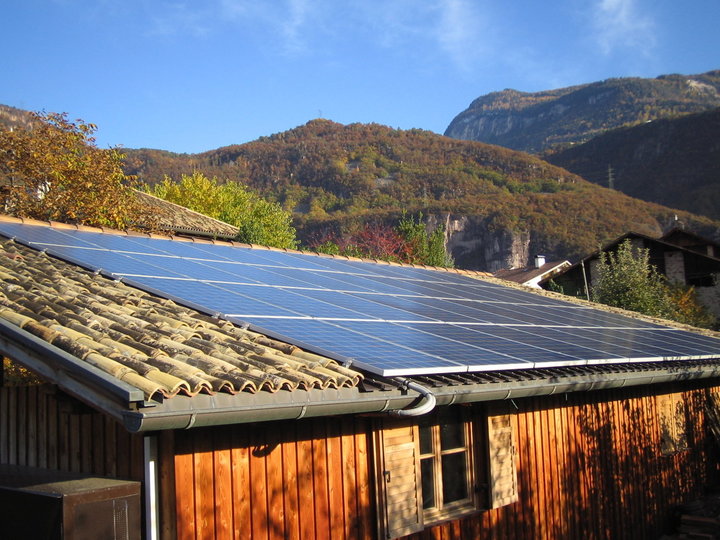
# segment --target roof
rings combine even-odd
[[[553,274],[570,265],[569,261],[554,261],[545,263],[539,267],[530,266],[519,268],[503,269],[493,274],[494,277],[522,284],[525,284],[537,278],[542,278],[549,274]]]
[[[150,211],[154,219],[153,227],[165,233],[230,239],[237,236],[238,228],[229,224],[202,214],[174,203],[164,200],[142,191],[135,191],[139,203]],[[142,228],[146,224],[135,224]]]
[[[0,248],[0,319],[16,326],[124,382],[141,389],[145,399],[166,399],[178,394],[193,395],[200,393],[275,392],[285,390],[355,386],[363,376],[356,371],[340,366],[334,361],[214,318],[93,273],[8,240],[1,240]]]
[[[701,249],[710,255],[717,255],[720,251],[720,244],[713,240],[701,236],[692,232],[679,228],[673,228],[662,236],[661,240],[671,244],[687,248],[702,253]],[[707,248],[713,248],[709,254]]]
[[[423,386],[431,388],[432,398],[441,404],[515,398],[568,391],[720,376],[720,359],[704,359],[696,361],[542,369],[388,379],[345,366],[332,360],[143,291],[7,239],[0,239],[0,354],[13,358],[70,394],[122,422],[129,431],[137,431],[342,414],[410,410],[429,398]]]

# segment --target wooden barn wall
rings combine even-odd
[[[325,418],[263,425],[242,425],[174,432],[175,441],[176,531],[165,528],[162,536],[182,539],[209,538],[297,539],[373,538],[375,525],[374,507],[369,478],[368,420],[360,418]]]
[[[73,399],[50,385],[20,387],[0,387],[0,463],[52,469],[109,477],[142,481],[144,475],[142,437],[130,435],[120,424]]]
[[[716,484],[718,477],[718,446],[707,432],[704,409],[710,394],[717,394],[717,388],[706,384],[695,384],[680,392],[678,385],[658,385],[641,389],[619,389],[516,400],[519,502],[501,508],[437,526],[408,537],[414,539],[479,539],[508,540],[520,538],[562,539],[657,538],[671,525],[672,507],[701,496],[705,487]],[[689,430],[689,450],[670,455],[661,455],[656,394],[681,393],[687,409]]]
[[[661,455],[655,394],[679,392],[678,387],[657,385],[647,389],[620,389],[516,400],[519,502],[432,527],[408,538],[447,540],[542,538],[658,538],[668,523],[669,510],[675,505],[691,500],[717,479],[717,445],[706,433],[704,407],[709,395],[718,391],[708,384],[689,384],[682,392],[690,420],[689,450],[668,456]],[[174,458],[174,467],[161,469],[165,499],[176,503],[163,506],[163,536],[183,539],[208,538],[377,538],[370,419],[342,418],[199,429],[163,434],[160,447],[165,460]],[[174,485],[176,494],[168,496]]]

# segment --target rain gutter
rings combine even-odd
[[[525,379],[508,374],[508,381],[461,384],[440,384],[427,377],[384,380],[395,386],[391,389],[364,391],[360,388],[319,389],[271,392],[184,396],[178,395],[160,402],[146,401],[142,391],[110,375],[12,324],[0,319],[0,354],[13,359],[78,399],[118,420],[131,432],[147,432],[160,430],[259,422],[354,414],[375,414],[418,415],[425,414],[437,406],[465,403],[506,400],[535,396],[716,378],[720,378],[720,358],[714,360],[677,362],[669,366],[657,361],[657,368],[631,366],[625,371],[618,365],[608,366],[608,370],[592,374],[549,375],[545,378]]]
[[[124,415],[124,425],[130,432],[138,432],[284,420],[353,414],[397,414],[404,409],[424,407],[430,398],[426,395],[407,392],[413,387],[363,392],[356,388],[351,388],[253,394],[177,396],[150,410],[127,411]],[[630,387],[664,383],[720,378],[720,364],[706,363],[699,365],[669,369],[658,368],[644,371],[602,373],[595,376],[579,375],[539,380],[435,387],[432,392],[437,406],[488,401],[497,401],[574,392]]]

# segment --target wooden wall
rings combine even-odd
[[[719,392],[708,384],[603,391],[516,400],[519,502],[426,529],[411,539],[620,538],[657,538],[665,531],[672,506],[691,500],[718,480],[718,444],[707,434],[704,409],[709,394]],[[159,434],[162,532],[165,538],[376,538],[377,533],[371,441],[372,420],[365,418],[330,418],[288,422],[195,429]],[[143,437],[127,434],[121,426],[49,386],[0,388],[0,463],[34,466],[137,480],[143,480]],[[661,454],[656,394],[680,392],[689,416],[689,450],[667,456]]]
[[[143,442],[141,436],[132,436],[117,422],[93,410],[49,385],[19,387],[0,387],[0,463],[36,467],[142,481],[144,476],[143,463]]]
[[[689,423],[689,450],[668,456],[661,454],[656,394],[678,392],[678,387],[660,385],[645,389],[620,389],[517,400],[517,434],[519,502],[508,506],[428,529],[410,538],[417,539],[518,539],[615,538],[658,539],[672,523],[671,508],[702,495],[704,487],[715,485],[718,480],[718,446],[707,433],[704,410],[708,392],[718,392],[707,385],[693,385],[693,389],[681,392],[687,408]]]
[[[717,444],[706,436],[704,408],[710,385],[685,386],[682,393],[693,426],[689,434],[690,450],[669,456],[661,455],[655,393],[678,392],[678,387],[657,385],[645,390],[622,389],[516,400],[519,502],[498,509],[480,512],[463,519],[431,527],[409,538],[422,539],[610,538],[658,538],[668,524],[669,508],[702,494],[703,487],[717,480]],[[174,460],[174,469],[163,472],[165,497],[174,485],[177,494],[175,507],[164,509],[164,536],[184,539],[207,538],[333,538],[377,538],[371,443],[372,422],[368,419],[333,418],[179,431],[164,435],[161,453]]]
[[[369,477],[368,419],[330,418],[256,425],[244,425],[174,432],[175,457],[174,482],[176,489],[176,531],[165,529],[162,536],[182,539],[209,538],[297,539],[316,538],[371,538],[375,536],[374,506]]]

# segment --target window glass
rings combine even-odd
[[[458,452],[444,455],[441,457],[443,484],[442,482],[443,496],[443,502],[446,504],[468,498],[467,479],[467,465],[465,452]]]
[[[440,433],[441,449],[444,450],[459,448],[463,447],[465,443],[464,431],[465,427],[463,423],[457,422],[453,422],[451,423],[446,423],[440,426]]]
[[[436,506],[435,495],[435,485],[434,462],[434,458],[421,459],[422,494],[423,509],[433,508]]]

